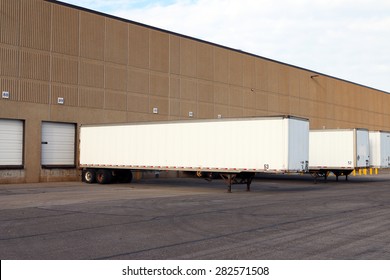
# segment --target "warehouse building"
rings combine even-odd
[[[311,128],[344,128],[361,127],[376,130],[390,130],[390,95],[385,92],[333,77],[211,43],[104,14],[54,1],[36,0],[0,0],[0,130],[0,183],[81,180],[77,169],[78,129],[80,124],[99,123],[133,122],[198,118],[215,118],[276,115],[287,114],[309,118]]]

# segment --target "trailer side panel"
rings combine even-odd
[[[110,167],[136,169],[174,170],[197,170],[226,172],[259,171],[298,171],[303,171],[301,164],[296,164],[297,158],[299,162],[308,160],[308,153],[301,147],[303,143],[308,142],[308,120],[281,117],[273,118],[253,118],[174,122],[111,125],[82,126],[80,130],[80,167]],[[289,143],[289,135],[293,135],[294,140]]]

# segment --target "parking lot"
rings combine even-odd
[[[380,174],[373,176],[351,176],[349,181],[336,182],[334,177],[330,177],[328,183],[321,181],[315,184],[309,175],[260,176],[254,180],[251,192],[246,192],[245,185],[233,185],[233,193],[227,193],[223,180],[208,181],[193,178],[153,179],[143,180],[130,184],[90,185],[79,182],[0,185],[0,259],[242,259],[390,259],[390,174]]]

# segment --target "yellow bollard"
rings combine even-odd
[[[366,175],[367,175],[367,169],[365,169],[367,168],[363,169],[363,174]]]
[[[369,174],[372,175],[373,175],[373,171],[371,167],[369,170]]]
[[[378,175],[378,168],[375,168],[375,174]]]
[[[358,171],[358,175],[362,175],[362,172],[360,168]]]
[[[356,170],[354,169],[352,173],[353,176],[356,176]]]

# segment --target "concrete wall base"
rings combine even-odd
[[[40,175],[40,182],[55,182],[74,181],[81,181],[81,174],[79,170],[75,169],[42,169]]]
[[[9,170],[5,169],[7,170],[0,170],[0,184],[17,183],[25,183],[25,172],[23,169]]]

